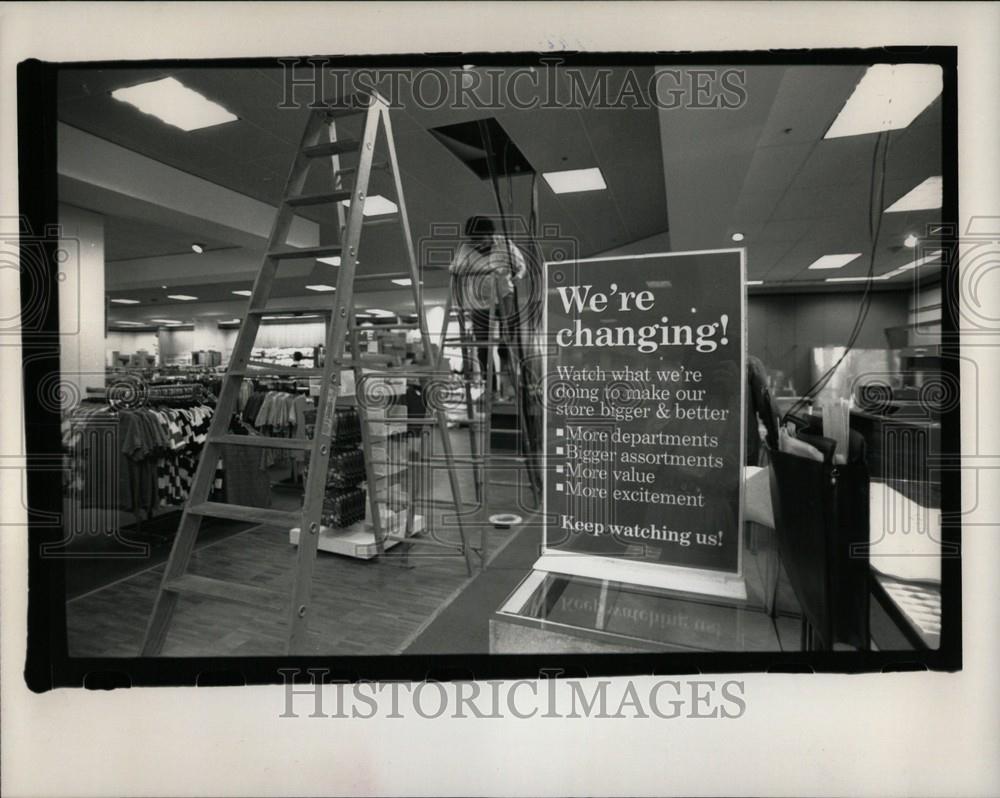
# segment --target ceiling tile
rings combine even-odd
[[[804,143],[758,148],[752,158],[744,182],[743,190],[748,193],[756,193],[782,190],[792,183],[793,179],[815,145],[811,142]]]
[[[775,243],[751,243],[747,248],[748,279],[763,279],[769,272],[793,246],[793,241]]]
[[[783,195],[782,189],[764,192],[754,193],[741,193],[736,203],[731,216],[733,225],[737,227],[750,223],[763,222],[770,218],[776,205]]]
[[[870,178],[875,137],[867,136],[852,136],[818,141],[795,178],[794,183],[795,188],[811,188],[861,182],[865,182]]]
[[[796,242],[811,231],[814,225],[813,220],[797,219],[795,220],[774,220],[767,222],[756,236],[756,240],[762,243],[791,242]]]
[[[161,78],[167,73],[158,69],[112,69],[70,69],[60,70],[57,83],[57,98],[60,103],[76,99],[90,98],[107,95],[114,89],[137,85]]]
[[[765,147],[779,144],[816,142],[821,139],[864,73],[865,67],[861,66],[793,66],[786,68],[757,146]]]

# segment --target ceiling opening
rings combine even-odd
[[[494,151],[497,177],[533,173],[533,168],[495,117],[489,117],[484,119],[448,125],[430,129],[431,133],[451,152],[481,179],[489,179],[490,173],[487,158],[487,152],[480,126],[481,121],[487,126],[489,140]]]

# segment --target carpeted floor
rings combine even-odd
[[[180,509],[143,522],[138,531],[133,524],[121,529],[121,535],[129,541],[145,544],[148,548],[145,554],[124,546],[109,535],[90,535],[73,539],[59,553],[64,565],[66,599],[71,600],[163,563],[168,559],[181,516]],[[246,530],[253,524],[219,519],[204,519],[195,550]]]
[[[529,517],[522,527],[504,534],[510,536],[501,543],[502,547],[493,558],[486,569],[480,573],[420,631],[401,653],[410,654],[470,653],[477,654],[489,653],[489,618],[528,573],[539,556],[543,532],[536,518]]]

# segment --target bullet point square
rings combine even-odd
[[[561,446],[557,446],[556,449],[556,454],[559,455],[563,455],[564,453],[564,448]]]
[[[564,428],[558,428],[557,427],[556,432],[557,437],[563,437],[564,435]]]
[[[564,484],[562,483],[556,483],[555,486],[557,492],[563,492],[564,488]]]
[[[556,473],[559,474],[563,474],[564,472],[564,466],[562,465],[556,465]]]

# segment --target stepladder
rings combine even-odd
[[[338,406],[342,399],[344,375],[353,371],[355,386],[372,375],[390,377],[413,370],[361,352],[356,336],[355,286],[363,277],[358,274],[367,195],[374,168],[389,171],[397,209],[390,220],[399,225],[407,255],[408,270],[398,276],[409,279],[424,354],[417,369],[431,377],[436,363],[428,329],[417,262],[405,202],[387,101],[374,91],[339,102],[312,108],[289,172],[267,241],[266,249],[228,365],[212,421],[157,594],[141,648],[143,657],[162,654],[181,599],[189,596],[285,612],[285,653],[293,654],[310,652],[309,633],[314,569]],[[329,303],[302,309],[282,307],[281,311],[303,310],[327,316],[324,365],[307,372],[320,380],[313,437],[285,438],[230,434],[241,382],[259,372],[252,356],[262,320],[276,310],[270,303],[281,266],[287,262],[339,258],[335,290]],[[300,531],[289,592],[192,573],[190,566],[203,518],[231,519],[273,527],[286,533],[297,526]],[[225,446],[246,446],[307,452],[309,465],[299,509],[283,510],[246,506],[210,500],[216,467]],[[303,208],[334,211],[339,238],[335,243],[296,247],[288,245],[293,223]],[[462,506],[461,490],[444,412],[437,411],[435,420],[455,508]],[[472,554],[459,511],[456,515],[460,552],[471,573]],[[380,528],[380,509],[373,491],[369,490],[372,521],[380,550],[387,536]],[[311,168],[329,178],[329,188],[314,193],[304,193]],[[361,122],[361,132],[356,138],[339,136],[343,124],[352,117]],[[371,462],[371,443],[362,424],[366,461]],[[306,376],[306,369],[288,369],[289,376]],[[375,162],[376,147],[384,149],[385,161]],[[273,374],[280,370],[268,365],[266,371]],[[375,217],[381,225],[387,218]]]
[[[462,357],[470,448],[475,469],[476,501],[484,502],[483,486],[488,484],[517,489],[519,504],[529,499],[534,509],[539,506],[542,486],[537,425],[533,413],[537,380],[531,376],[529,362],[523,342],[524,335],[516,306],[510,302],[490,304],[487,308],[469,309],[456,302],[455,275],[451,276],[439,359],[449,347],[460,351]],[[477,413],[474,409],[469,387],[475,384],[481,385]],[[500,379],[505,380],[511,394],[507,399],[497,396]],[[450,318],[456,321],[457,335],[448,335]],[[486,337],[475,330],[485,325]],[[513,481],[503,479],[505,475],[512,477]]]

